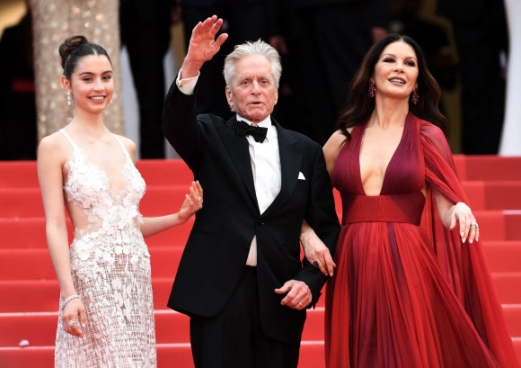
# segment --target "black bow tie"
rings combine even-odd
[[[266,137],[267,133],[267,128],[250,125],[243,121],[238,121],[235,132],[237,136],[245,136],[250,135],[254,138],[256,142],[258,142],[262,143]]]

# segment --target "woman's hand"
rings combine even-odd
[[[63,308],[62,315],[62,325],[64,330],[71,335],[83,338],[84,336],[82,329],[86,327],[86,315],[83,303],[79,298],[70,300]]]
[[[203,200],[203,190],[199,182],[200,181],[194,181],[191,185],[189,190],[191,194],[186,194],[185,200],[182,205],[180,210],[178,213],[178,217],[181,223],[185,223],[195,212],[202,208]]]
[[[479,227],[473,214],[470,208],[466,204],[462,202],[458,202],[449,209],[446,214],[446,218],[444,219],[444,223],[448,223],[451,230],[455,228],[459,222],[459,229],[462,242],[466,242],[467,238],[470,244],[475,240],[478,241],[479,237]]]
[[[316,234],[312,228],[304,221],[301,231],[301,236],[300,238],[306,259],[321,271],[324,275],[332,277],[336,266],[333,260],[329,250],[319,237]]]

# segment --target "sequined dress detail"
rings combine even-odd
[[[139,203],[146,190],[145,182],[135,167],[128,153],[118,138],[114,136],[125,154],[125,162],[120,173],[125,183],[124,189],[116,193],[112,188],[106,173],[90,161],[85,153],[77,146],[64,129],[60,130],[72,145],[73,151],[66,164],[68,175],[64,188],[68,200],[82,209],[89,226],[83,229],[74,228],[74,239],[70,247],[70,259],[75,290],[80,295],[86,309],[87,323],[83,338],[72,336],[63,330],[61,316],[58,321],[55,356],[55,367],[80,368],[131,368],[156,367],[156,355],[153,300],[152,294],[150,256],[140,230],[141,216],[139,212]]]

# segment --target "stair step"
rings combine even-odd
[[[508,329],[510,336],[517,338],[521,338],[521,304],[503,304],[503,314],[505,319],[505,323]]]
[[[43,347],[11,348],[0,348],[0,354],[2,366],[13,368],[24,368],[29,367],[48,368],[52,368],[54,364],[53,353],[54,355],[54,346],[47,346]],[[181,368],[194,368],[189,344],[158,344],[157,348],[158,356],[158,368],[168,368],[172,367]],[[298,368],[325,368],[323,341],[303,341],[301,347]],[[513,339],[514,347],[519,360],[521,361],[521,338],[517,339]]]
[[[45,219],[42,217],[30,217],[26,218],[0,218],[0,234],[2,234],[2,250],[12,249],[16,250],[27,249],[47,249],[45,230]],[[157,246],[184,246],[187,240],[193,224],[194,219],[193,217],[184,224],[167,230],[163,232],[145,239],[146,244],[150,247]],[[73,230],[70,222],[68,219],[67,224],[69,239],[69,245],[72,240]]]
[[[521,157],[503,157],[495,155],[476,155],[470,156],[454,155],[454,160],[459,174],[462,181],[476,180],[481,181],[516,180],[521,180]],[[136,166],[149,185],[166,185],[183,182],[189,183],[193,178],[192,173],[184,162],[179,159],[155,160],[142,160],[136,161]],[[1,161],[0,166],[0,187],[38,187],[36,161]]]
[[[26,280],[20,281],[0,281],[0,295],[3,295],[0,299],[0,313],[27,312],[53,312],[58,310],[59,298],[59,289],[57,280]],[[153,278],[152,283],[155,309],[166,309],[168,300],[173,282],[173,278]],[[316,307],[324,307],[324,291]],[[38,299],[38,303],[33,302]]]
[[[463,182],[463,187],[469,198],[470,204],[474,211],[491,210],[521,210],[521,181],[517,182],[506,181],[502,182],[475,182]],[[23,188],[0,188],[0,218],[33,217],[44,217],[41,195],[39,187]],[[170,212],[176,212],[182,203],[189,187],[190,180],[185,183],[179,183],[175,185],[160,185],[148,186],[146,193],[140,205],[141,212],[147,216],[163,215]],[[338,214],[340,214],[340,205],[338,191],[335,195]]]
[[[189,184],[193,179],[193,175],[189,168],[182,160],[176,159],[169,160],[138,160],[135,165],[145,180],[148,186],[161,185]],[[0,188],[38,188],[37,166],[36,161],[0,161]]]
[[[2,234],[2,249],[18,249],[47,248],[45,237],[45,219],[41,216],[37,217],[0,218],[0,234]],[[494,241],[521,241],[521,211],[476,211],[475,215],[480,225],[480,239],[485,242]],[[187,223],[168,230],[159,234],[146,238],[146,242],[149,247],[160,246],[184,246],[188,237],[193,224],[193,217]],[[72,241],[72,229],[69,220],[68,223],[69,242]],[[150,215],[144,212],[145,217]]]
[[[521,272],[503,272],[501,273],[496,273],[492,274],[492,278],[493,282],[495,288],[499,299],[501,303],[506,304],[521,304]]]
[[[41,313],[0,313],[0,347],[17,347],[22,340],[28,340],[30,347],[54,345],[58,314],[57,312],[45,312]],[[155,310],[156,332],[157,344],[189,343],[189,318],[183,314],[167,309]],[[322,341],[324,337],[324,308],[320,307],[308,311],[303,334],[303,340],[310,341]],[[511,336],[521,338],[521,305],[515,305],[505,304],[503,308],[506,324]]]
[[[460,157],[464,157],[464,163],[465,167],[463,180],[487,180],[491,181],[506,180],[521,180],[521,157],[502,157],[495,155],[480,155],[464,156],[460,155]],[[462,173],[459,174],[463,176]]]
[[[0,347],[18,347],[21,340],[27,340],[30,347],[43,346],[49,346],[54,345],[57,325],[58,316],[58,312],[44,312],[42,313],[0,313]],[[155,310],[156,332],[156,337],[157,343],[165,344],[182,343],[189,343],[189,318],[185,315],[169,309]],[[303,340],[324,340],[324,308],[317,308],[308,311],[305,325],[303,333]]]
[[[17,368],[37,367],[40,368],[52,368],[54,365],[54,346],[45,346],[43,347],[31,347],[21,348],[17,347],[13,348],[0,348],[0,363],[2,363],[2,367]],[[180,368],[194,368],[190,347],[187,342],[182,344],[157,344],[158,364],[158,368],[169,368],[173,367]],[[301,347],[298,368],[324,368],[324,350],[322,341],[303,341]]]
[[[0,313],[11,312],[51,312],[57,310],[58,306],[59,290],[57,281],[53,279],[51,280],[32,280],[0,281],[0,294],[2,297],[0,300]],[[498,295],[499,301],[504,304],[521,304],[521,272],[502,272],[492,274],[493,283]],[[154,304],[156,309],[161,309],[166,308],[166,304],[170,293],[173,280],[172,276],[164,278],[153,278],[152,282],[154,295]],[[319,307],[324,307],[324,296],[323,294],[317,305]],[[33,300],[39,300],[36,305]]]
[[[483,247],[486,258],[491,271],[492,272],[516,272],[521,271],[521,240],[517,241],[483,241]]]
[[[55,280],[55,275],[47,248],[40,247],[40,248],[29,249],[25,248],[19,249],[0,249],[0,281],[17,280]],[[483,243],[483,248],[490,268],[492,272],[516,272],[521,270],[521,241],[487,241]],[[177,244],[170,246],[149,246],[148,248],[151,255],[152,275],[153,278],[169,278],[173,279],[176,273],[184,247],[185,239],[180,239],[173,236],[171,241]]]

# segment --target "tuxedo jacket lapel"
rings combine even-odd
[[[268,208],[263,214],[264,217],[274,212],[287,201],[293,192],[297,181],[302,159],[302,155],[300,151],[300,143],[292,137],[288,132],[273,120],[273,124],[277,127],[278,136],[279,150],[281,169],[281,190],[277,196]]]
[[[235,128],[237,121],[235,117],[229,119],[224,126],[219,126],[218,129],[219,133],[230,158],[243,182],[251,198],[258,208],[258,204],[254,184],[248,142],[246,138],[235,135]]]

